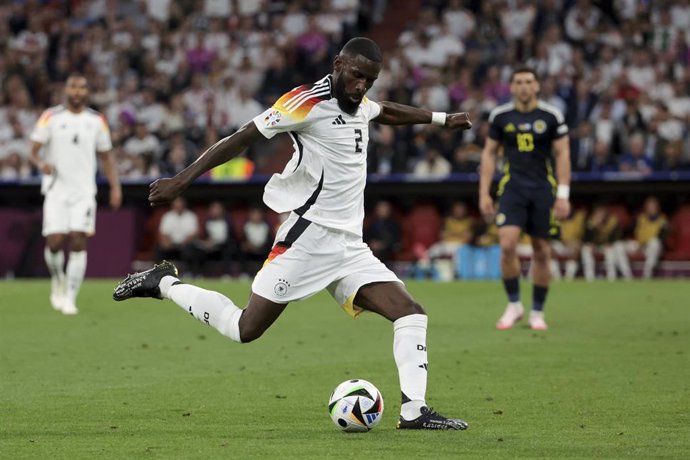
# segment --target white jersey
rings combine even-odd
[[[272,107],[253,119],[259,131],[268,139],[286,131],[291,137],[296,151],[281,174],[274,174],[266,186],[263,199],[267,206],[279,213],[293,211],[304,218],[321,225],[361,236],[364,213],[364,190],[366,186],[368,130],[369,122],[380,114],[380,105],[364,97],[354,116],[343,112],[332,94],[332,77],[328,75],[314,84],[298,87],[283,95]]]
[[[42,190],[44,194],[50,191],[95,195],[97,190],[95,177],[97,170],[97,162],[96,153],[110,150],[112,146],[108,126],[104,116],[97,112],[87,108],[79,113],[74,113],[59,105],[44,111],[35,126],[30,140],[43,144],[45,161],[54,166],[55,172],[51,175],[44,176]]]

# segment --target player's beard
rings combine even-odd
[[[336,98],[340,109],[349,114],[354,114],[359,106],[360,102],[355,102],[349,99],[345,92],[345,86],[344,79],[341,77],[335,79],[334,92]]]
[[[85,104],[85,100],[87,100],[83,97],[77,96],[68,96],[67,99],[68,105],[71,109],[75,110],[79,110],[83,108]]]

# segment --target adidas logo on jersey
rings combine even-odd
[[[342,125],[346,124],[345,120],[342,117],[342,115],[338,115],[338,117],[336,117],[332,123],[334,125]]]

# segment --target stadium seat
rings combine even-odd
[[[668,250],[663,259],[672,260],[690,260],[690,205],[684,205],[679,209],[671,219],[669,236],[667,240]]]
[[[440,231],[442,224],[442,219],[436,207],[428,204],[416,205],[409,214],[404,218],[403,223],[402,250],[397,254],[396,259],[407,261],[416,260],[416,249],[422,248],[427,249],[439,240]]]

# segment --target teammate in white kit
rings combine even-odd
[[[410,295],[401,281],[375,257],[361,238],[364,209],[363,194],[366,183],[366,158],[369,122],[396,125],[432,123],[450,128],[467,129],[472,126],[466,113],[438,113],[389,102],[375,103],[364,96],[377,78],[382,65],[381,51],[372,40],[356,37],[348,42],[335,59],[333,73],[313,84],[299,87],[285,94],[268,110],[210,148],[193,164],[172,179],[159,179],[151,185],[149,199],[152,206],[168,203],[182,192],[202,173],[233,158],[259,139],[285,132],[293,139],[295,152],[282,173],[274,175],[265,188],[264,202],[276,212],[291,212],[278,231],[274,245],[263,268],[254,279],[251,297],[246,308],[240,309],[224,295],[179,282],[175,266],[165,261],[148,271],[130,275],[116,287],[113,297],[117,300],[139,297],[169,298],[195,317],[236,342],[245,343],[259,338],[281,314],[289,302],[306,298],[325,288],[353,318],[364,310],[375,312],[394,322],[394,355],[399,374],[402,396],[401,416],[398,425],[399,429],[466,429],[467,425],[463,420],[446,418],[426,406],[427,360],[426,337],[427,317],[423,309]]]
[[[51,305],[57,310],[69,315],[77,314],[76,298],[84,276],[87,262],[86,241],[95,231],[97,153],[103,162],[103,170],[110,184],[110,205],[115,209],[119,208],[122,197],[120,184],[110,151],[112,147],[107,121],[104,116],[86,106],[89,91],[86,78],[75,73],[67,79],[65,89],[66,105],[60,105],[47,109],[40,117],[31,135],[31,160],[43,174],[41,191],[44,195],[42,235],[46,238],[45,258],[51,277]],[[63,250],[66,241],[69,242],[70,255],[65,271],[64,264],[65,258]]]

